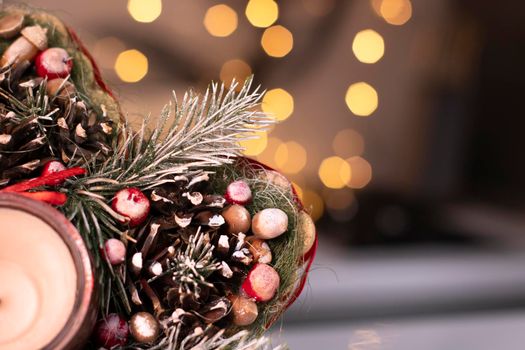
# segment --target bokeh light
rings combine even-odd
[[[294,107],[294,100],[291,94],[285,90],[281,88],[278,88],[267,91],[263,97],[261,107],[263,111],[274,116],[276,120],[281,121],[285,120],[293,113]]]
[[[290,142],[283,143],[279,145],[275,153],[275,163],[278,169],[285,173],[291,174],[295,174],[300,172],[305,166],[307,161],[307,153],[303,146],[298,143],[294,141],[288,141]]]
[[[346,93],[345,100],[347,105],[351,112],[358,116],[369,116],[377,109],[378,105],[378,95],[375,89],[370,85],[364,82],[359,82],[357,83],[351,84]]]
[[[226,37],[233,33],[236,29],[238,25],[238,17],[236,12],[230,7],[224,4],[219,4],[209,8],[206,13],[203,21],[204,25],[207,30],[212,36],[221,37]]]
[[[128,0],[127,7],[128,11],[132,18],[138,22],[145,23],[150,23],[157,19],[160,15],[162,11],[162,0]]]
[[[394,25],[403,25],[411,18],[412,14],[412,4],[410,0],[372,0],[371,4],[375,12],[380,16],[388,23]]]
[[[267,131],[254,131],[250,136],[254,138],[239,141],[240,146],[244,148],[242,154],[249,156],[255,156],[263,152],[267,145],[268,141]]]
[[[279,9],[277,3],[273,0],[250,0],[246,7],[245,13],[248,20],[254,27],[264,28],[268,27],[274,23],[278,19],[279,13]]]
[[[122,52],[119,54],[115,62],[115,70],[118,76],[121,80],[125,82],[132,83],[137,82],[143,79],[146,75],[148,71],[148,60],[146,56],[141,52],[135,49],[131,49]]]
[[[348,162],[342,158],[337,156],[333,156],[327,158],[323,160],[319,168],[318,175],[324,185],[329,188],[336,189],[342,188],[346,186],[346,184],[350,182],[351,178],[351,170],[350,166]]]
[[[321,218],[324,212],[324,203],[322,198],[320,195],[313,191],[305,189],[303,192],[302,198],[303,204],[305,208],[310,214],[313,220],[316,221]]]
[[[264,32],[261,39],[261,43],[262,47],[267,54],[272,57],[280,58],[285,56],[292,50],[293,46],[293,36],[291,32],[281,25],[278,25],[267,28]]]
[[[343,129],[338,132],[333,140],[332,145],[333,150],[335,154],[343,158],[348,158],[354,156],[358,156],[363,154],[365,147],[364,138],[356,131],[352,129]]]
[[[119,39],[111,36],[102,38],[96,41],[92,51],[94,57],[101,67],[109,69],[114,67],[115,61],[119,53],[125,50],[125,44]]]
[[[220,79],[224,82],[226,86],[230,86],[232,81],[234,78],[239,84],[238,86],[239,90],[242,86],[242,83],[251,75],[252,71],[250,66],[244,61],[240,59],[233,59],[224,63],[221,68],[220,73]]]
[[[268,137],[267,142],[267,144],[263,152],[257,155],[257,159],[262,162],[272,167],[273,168],[277,168],[276,164],[275,163],[275,153],[277,149],[283,142],[283,141],[276,137],[271,136],[273,137]]]
[[[355,197],[353,191],[347,188],[348,189],[340,189],[336,190],[332,189],[323,189],[323,195],[326,207],[330,209],[341,210],[348,208],[355,201]]]
[[[360,62],[370,64],[375,63],[383,57],[385,48],[383,39],[381,35],[375,31],[370,29],[366,29],[359,32],[355,36],[352,44],[352,48],[353,52],[356,57]]]
[[[365,187],[372,179],[372,168],[369,162],[363,158],[358,156],[354,156],[346,160],[350,166],[352,175],[350,179],[346,185],[351,188],[358,189]]]

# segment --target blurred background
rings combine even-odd
[[[246,154],[277,168],[291,178],[318,225],[320,248],[306,291],[271,333],[276,343],[285,342],[293,349],[407,350],[523,349],[525,338],[525,204],[525,120],[523,98],[525,87],[525,51],[524,2],[505,0],[305,0],[283,1],[95,0],[87,1],[31,0],[31,5],[48,9],[74,27],[100,65],[102,72],[121,100],[130,119],[138,121],[148,114],[157,115],[174,90],[181,93],[190,86],[201,92],[211,80],[229,82],[255,73],[255,80],[267,90],[261,107],[282,122],[256,141],[245,143]]]

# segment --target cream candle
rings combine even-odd
[[[88,335],[95,320],[93,296],[93,279],[90,261],[80,235],[64,216],[50,206],[12,194],[0,194],[0,350],[69,349],[77,348]]]

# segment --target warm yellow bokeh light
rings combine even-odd
[[[303,204],[305,208],[310,214],[313,220],[316,221],[321,218],[324,212],[324,204],[323,200],[321,196],[315,192],[310,190],[304,190],[302,197]]]
[[[276,164],[275,163],[275,153],[277,149],[283,142],[279,139],[275,137],[269,137],[267,140],[267,144],[263,152],[257,155],[257,159],[263,163],[267,164],[273,168],[277,168]]]
[[[207,11],[204,18],[204,25],[208,32],[213,36],[220,37],[224,37],[228,36],[233,33],[236,29],[238,25],[238,17],[236,12],[230,7],[224,4],[221,4],[210,7]]]
[[[343,158],[347,158],[353,156],[357,156],[363,154],[365,147],[364,138],[356,131],[352,129],[343,129],[338,132],[335,137],[332,143],[332,147],[335,154]]]
[[[279,11],[278,4],[273,0],[250,0],[246,7],[245,13],[248,20],[254,27],[264,28],[268,27],[274,23],[278,19]]]
[[[347,161],[340,157],[333,156],[323,160],[319,168],[318,174],[320,179],[326,187],[336,189],[342,188],[346,186],[346,184],[350,182],[351,178],[351,169]]]
[[[252,133],[253,138],[246,140],[239,141],[240,146],[244,148],[243,154],[249,156],[255,156],[263,152],[267,145],[268,141],[267,131],[257,131]]]
[[[128,0],[127,7],[129,13],[133,19],[139,22],[146,23],[150,23],[159,17],[162,11],[162,0]]]
[[[281,88],[276,88],[266,92],[263,98],[261,106],[262,110],[267,113],[272,115],[276,120],[281,121],[285,120],[293,113],[294,107],[294,100],[291,94],[285,90]]]
[[[353,52],[357,59],[361,62],[370,64],[375,63],[383,57],[385,48],[383,39],[381,35],[375,31],[370,29],[369,29],[358,32],[355,37],[352,44],[352,48]]]
[[[145,77],[148,71],[148,59],[144,54],[137,50],[133,49],[121,52],[117,57],[114,68],[117,74],[122,81],[130,83],[138,82]]]
[[[351,112],[358,116],[369,116],[377,109],[378,105],[378,95],[375,89],[370,85],[364,82],[359,82],[357,83],[351,84],[346,93],[345,100],[347,105]]]
[[[240,59],[233,59],[224,63],[221,68],[220,73],[220,78],[227,86],[231,85],[233,79],[239,83],[237,87],[241,88],[243,83],[252,73],[251,67],[244,61]]]
[[[350,179],[347,183],[347,186],[351,188],[358,189],[365,187],[372,179],[372,168],[369,162],[363,158],[358,156],[354,156],[346,160],[350,166],[352,175]]]
[[[109,68],[114,68],[115,60],[119,53],[125,50],[125,44],[119,39],[115,37],[109,36],[111,37],[105,37],[97,40],[93,48],[92,52],[95,59],[100,65],[101,67],[111,69]]]
[[[289,141],[291,142],[282,143],[277,149],[275,153],[275,164],[278,169],[285,173],[291,174],[295,174],[300,172],[305,166],[307,161],[307,153],[305,149],[298,143],[293,141]]]
[[[411,18],[412,14],[412,5],[410,0],[372,0],[371,4],[375,12],[380,16],[388,23],[394,25],[403,25]]]
[[[281,25],[278,25],[267,28],[264,32],[261,39],[261,44],[264,50],[269,56],[278,58],[286,56],[293,48],[293,36],[291,32],[287,29]]]

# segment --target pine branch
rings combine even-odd
[[[191,236],[184,252],[180,252],[172,259],[168,263],[169,268],[161,274],[150,279],[147,283],[150,283],[161,277],[168,275],[172,275],[173,280],[177,281],[179,285],[179,294],[188,293],[194,293],[197,299],[199,297],[201,285],[213,287],[213,284],[207,281],[207,277],[219,269],[221,265],[213,259],[213,251],[214,247],[210,242],[210,238],[208,234],[202,233],[200,225],[196,234]]]
[[[67,191],[75,200],[63,210],[77,226],[82,225],[86,227],[84,238],[91,241],[92,252],[96,255],[99,262],[105,262],[99,254],[105,239],[125,234],[119,228],[118,216],[107,204],[118,190],[128,187],[138,187],[144,190],[149,190],[166,183],[173,182],[176,176],[213,168],[234,162],[242,149],[239,145],[239,141],[251,138],[254,131],[262,130],[274,123],[274,119],[256,110],[262,94],[257,87],[251,92],[252,78],[248,78],[240,91],[236,92],[237,83],[233,82],[228,90],[223,85],[212,84],[202,97],[192,91],[186,92],[180,104],[176,99],[164,108],[151,135],[147,131],[148,119],[144,121],[139,130],[135,132],[126,124],[119,126],[118,139],[114,139],[112,154],[101,163],[94,156],[91,160],[81,159],[71,166],[80,165],[87,166],[88,175],[67,182]],[[101,305],[105,308],[111,303],[126,308],[129,303],[126,292],[122,290],[116,295],[105,295],[101,298],[106,304]],[[102,268],[106,282],[102,281],[101,285],[108,285],[108,279],[123,287],[122,279],[112,271],[112,267],[106,262]],[[199,284],[206,283],[204,279],[198,278],[183,284],[188,288],[197,288]],[[94,240],[89,228],[96,228],[98,240]],[[213,272],[215,266],[211,262],[205,266]],[[87,215],[87,208],[95,215]],[[203,276],[210,272],[202,269]]]

